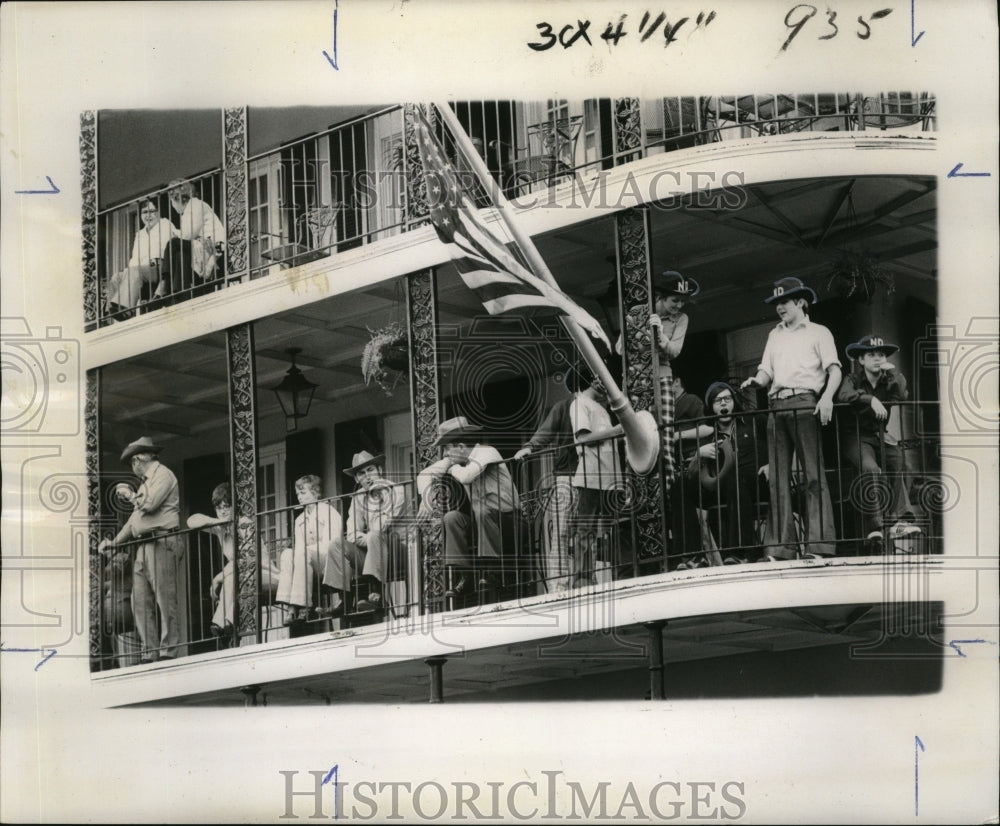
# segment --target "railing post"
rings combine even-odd
[[[430,690],[429,703],[434,704],[443,703],[443,676],[442,672],[443,666],[447,662],[447,657],[432,657],[425,660],[430,669]]]
[[[620,310],[624,354],[623,387],[632,406],[636,411],[649,410],[656,413],[659,389],[655,375],[654,353],[649,324],[651,309],[651,281],[650,219],[648,208],[631,208],[615,214],[616,248],[619,293],[622,297]],[[628,469],[627,483],[632,494],[631,521],[635,534],[635,563],[664,557],[667,505],[664,493],[662,466],[659,461],[654,472],[641,476]]]
[[[101,314],[99,287],[96,258],[97,234],[97,135],[96,114],[95,110],[84,110],[80,115],[81,206],[82,220],[83,297],[85,330],[95,329]]]
[[[87,480],[87,495],[89,526],[88,534],[89,616],[90,671],[102,670],[102,636],[104,625],[102,621],[102,598],[103,590],[101,557],[97,550],[101,537],[102,520],[101,493],[100,403],[101,375],[100,369],[86,371],[86,393],[84,423],[85,429]]]
[[[226,281],[234,280],[233,275],[240,279],[247,273],[248,265],[247,247],[248,237],[247,144],[247,107],[234,107],[223,110],[223,131],[224,139],[223,154],[224,162],[223,177],[226,236]]]
[[[437,337],[436,288],[434,270],[425,270],[406,276],[406,293],[410,360],[410,385],[412,425],[414,440],[414,478],[425,467],[437,459],[438,449],[434,447],[440,416]],[[440,607],[446,589],[441,522],[433,519],[427,526],[419,529],[418,543],[423,555],[423,582],[413,584],[419,588],[419,602],[424,612],[430,606]],[[418,491],[414,490],[415,499],[419,497]]]
[[[244,635],[253,635],[258,643],[262,641],[259,606],[260,582],[259,548],[257,538],[257,441],[256,390],[253,325],[248,323],[227,330],[227,350],[229,386],[231,471],[235,546],[235,647]]]
[[[666,625],[666,621],[660,620],[644,623],[645,627],[649,630],[649,658],[650,690],[651,700],[665,700],[664,664],[663,649],[663,629]]]
[[[260,685],[255,684],[241,687],[240,691],[244,696],[244,708],[255,707],[258,705],[257,696],[261,689]]]

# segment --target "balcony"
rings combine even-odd
[[[95,309],[90,329],[124,321],[240,283],[271,276],[399,235],[427,223],[418,154],[408,143],[404,108],[395,106],[366,113],[304,137],[282,140],[276,148],[246,156],[237,167],[220,162],[211,170],[191,170],[183,179],[195,206],[186,214],[170,201],[171,184],[159,184],[135,197],[96,210],[93,278],[86,303]],[[500,189],[513,198],[656,155],[728,141],[814,133],[927,133],[936,130],[935,99],[924,92],[868,95],[841,94],[680,97],[646,101],[632,99],[537,103],[498,101],[453,104]],[[480,205],[491,203],[484,187],[478,183],[448,137],[442,133],[449,154]],[[130,188],[118,180],[116,191]]]
[[[152,662],[152,670],[201,654],[256,652],[297,645],[312,636],[329,639],[374,631],[377,638],[406,640],[432,616],[483,617],[485,611],[531,619],[549,599],[599,600],[611,617],[614,602],[635,593],[628,586],[660,588],[666,593],[721,574],[731,589],[770,579],[791,567],[827,567],[866,561],[891,567],[943,553],[941,516],[945,503],[935,441],[914,436],[899,443],[900,466],[884,479],[860,479],[852,449],[859,421],[849,408],[840,405],[819,446],[833,524],[809,526],[810,513],[808,487],[798,458],[786,479],[781,468],[770,467],[771,490],[787,486],[794,532],[792,552],[784,562],[766,562],[768,522],[782,517],[758,471],[767,461],[767,409],[739,413],[740,438],[732,442],[734,465],[724,472],[707,459],[693,461],[698,445],[721,444],[720,416],[675,421],[677,463],[685,470],[668,492],[645,490],[627,475],[606,476],[594,462],[600,442],[574,443],[580,462],[576,477],[602,493],[584,501],[580,488],[553,473],[554,449],[537,450],[522,460],[504,460],[519,506],[495,537],[496,557],[475,553],[486,534],[471,532],[471,563],[456,562],[451,542],[455,516],[471,507],[462,486],[425,485],[418,494],[418,480],[395,478],[386,481],[396,503],[385,521],[368,526],[386,539],[380,553],[354,544],[351,520],[345,533],[339,520],[358,510],[354,493],[325,498],[305,507],[258,510],[251,526],[233,519],[201,520],[198,527],[122,543],[100,557],[102,651],[93,668],[108,672]],[[131,587],[137,551],[151,542],[174,544],[188,560],[179,587],[178,638],[165,648],[158,639],[144,646],[137,629],[141,607]],[[908,401],[900,411],[915,433],[925,432],[926,418],[936,415],[933,405]],[[887,528],[880,542],[870,538],[867,524],[873,519]],[[891,448],[882,442],[876,450],[884,468]],[[908,506],[892,498],[895,483],[908,499]],[[898,520],[909,524],[902,530],[888,530]],[[619,455],[622,447],[617,438],[608,442]],[[832,556],[810,559],[815,550]]]

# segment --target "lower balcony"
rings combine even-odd
[[[846,407],[837,408],[837,422],[814,447],[822,483],[811,487],[806,479],[809,463],[796,455],[787,470],[768,462],[767,409],[739,414],[742,439],[729,440],[718,416],[674,422],[681,472],[670,489],[653,489],[631,474],[608,476],[590,459],[596,443],[581,444],[577,477],[599,495],[551,472],[551,450],[503,462],[511,489],[482,492],[517,504],[510,513],[484,513],[462,485],[425,479],[385,479],[347,495],[312,500],[308,482],[296,486],[301,506],[258,511],[253,525],[233,519],[225,485],[215,492],[216,514],[188,516],[188,528],[123,542],[100,557],[101,580],[99,681],[118,675],[158,675],[143,689],[132,679],[108,685],[115,702],[233,703],[262,692],[274,702],[410,701],[573,696],[573,680],[595,682],[595,696],[641,696],[651,666],[696,660],[832,646],[849,659],[933,659],[941,644],[934,635],[942,609],[927,587],[928,571],[947,568],[942,539],[942,482],[934,444],[920,439],[875,448],[882,466],[894,471],[880,476],[858,474],[857,417]],[[732,442],[732,461],[707,462],[697,448]],[[780,536],[782,502],[790,503],[791,536]],[[921,672],[915,684],[933,691],[934,675]],[[363,502],[371,495],[378,516],[365,520]],[[813,412],[803,410],[792,426],[805,429]],[[154,568],[164,555],[177,562],[172,571]],[[163,577],[174,577],[176,593],[172,602]],[[908,412],[919,419],[922,405],[910,403]]]

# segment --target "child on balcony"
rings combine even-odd
[[[858,503],[862,514],[863,526],[870,553],[883,553],[885,540],[884,527],[891,523],[890,538],[896,539],[919,534],[921,529],[912,524],[913,514],[905,483],[905,466],[897,437],[887,429],[893,403],[908,399],[907,383],[904,377],[887,358],[900,348],[871,333],[845,348],[846,356],[856,364],[853,372],[844,379],[837,396],[837,401],[851,404],[857,417],[841,417],[841,444],[844,457],[860,474],[853,498]]]
[[[294,544],[282,551],[280,559],[280,572],[276,601],[285,604],[290,609],[285,619],[285,625],[294,625],[309,620],[316,603],[316,593],[320,584],[330,587],[335,592],[331,604],[317,612],[321,617],[336,617],[344,614],[346,598],[357,562],[357,555],[346,548],[344,541],[343,519],[337,507],[330,501],[322,500],[322,479],[315,475],[306,475],[295,481],[295,493],[303,509],[294,521]]]

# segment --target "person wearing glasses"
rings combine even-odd
[[[141,301],[144,285],[151,293],[160,286],[160,263],[164,257],[165,249],[172,238],[179,238],[179,232],[169,220],[161,216],[159,208],[154,200],[148,199],[140,203],[139,212],[142,225],[136,234],[127,267],[111,277],[108,287],[108,303],[110,312],[117,317],[128,318]]]

